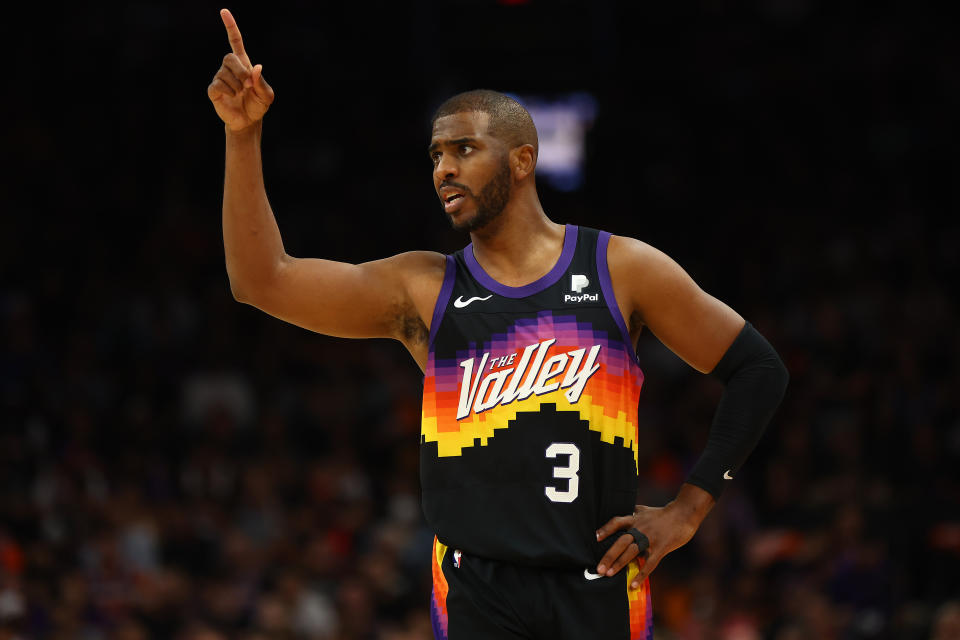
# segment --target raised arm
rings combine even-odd
[[[689,541],[727,482],[731,481],[755,445],[783,396],[788,376],[782,362],[767,341],[730,307],[703,291],[678,264],[661,252],[640,241],[614,236],[609,243],[608,260],[615,295],[634,337],[644,325],[676,354],[698,371],[711,374],[726,386],[708,436],[707,446],[673,502],[661,508],[638,506],[636,514],[612,519],[598,531],[598,539],[604,539],[623,529],[632,528],[647,535],[650,550],[631,586],[637,587],[666,554]],[[634,536],[620,535],[601,561],[597,572],[617,571],[638,554]]]
[[[261,157],[262,121],[275,96],[263,76],[261,64],[251,64],[234,17],[226,8],[220,12],[232,48],[208,88],[208,96],[225,125],[226,153],[223,212],[223,229],[227,271],[234,297],[283,320],[321,333],[343,337],[392,337],[403,341],[418,362],[425,358],[429,318],[443,279],[444,257],[435,253],[415,252],[357,265],[318,259],[298,259],[287,254],[264,187]]]

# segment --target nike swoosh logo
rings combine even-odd
[[[584,578],[588,580],[595,580],[605,576],[603,576],[599,574],[589,572],[589,570],[585,569],[584,572]]]
[[[457,308],[463,308],[476,301],[484,301],[489,299],[493,296],[491,294],[485,297],[472,297],[464,301],[460,295],[454,302],[454,306]]]
[[[727,480],[732,480],[733,478],[734,477],[730,475],[730,471],[729,469],[724,473],[723,478]]]

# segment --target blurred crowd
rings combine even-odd
[[[944,214],[957,211],[955,117],[960,99],[957,38],[944,38],[936,14],[897,5],[860,12],[810,0],[770,1],[729,16],[707,1],[694,18],[670,3],[646,7],[645,21],[633,21],[620,3],[450,1],[442,14],[513,45],[470,48],[440,75],[429,30],[437,5],[391,3],[374,17],[365,3],[348,3],[317,18],[306,5],[234,10],[256,62],[262,59],[279,98],[265,128],[266,179],[289,253],[361,261],[411,249],[455,250],[467,242],[445,228],[430,188],[426,125],[431,107],[456,90],[484,86],[530,93],[586,88],[599,101],[583,188],[575,193],[541,192],[549,217],[645,239],[675,257],[704,288],[738,309],[776,346],[792,375],[787,396],[755,452],[689,544],[666,557],[651,577],[657,640],[957,640],[960,636],[960,392],[959,224]],[[432,637],[428,614],[430,533],[420,513],[417,464],[422,375],[400,345],[389,342],[331,340],[284,324],[232,300],[225,273],[218,221],[223,135],[203,93],[226,48],[215,6],[138,1],[117,12],[92,6],[39,20],[54,36],[46,50],[9,67],[10,85],[32,88],[2,107],[16,125],[1,131],[3,147],[16,162],[0,184],[5,209],[0,228],[0,640],[422,640]],[[699,454],[722,389],[645,335],[638,350],[646,376],[640,403],[640,503],[660,506],[671,499]],[[60,68],[68,58],[96,70],[36,83],[37,68]],[[374,75],[340,51],[389,50]],[[306,61],[332,60],[323,91],[304,81]],[[16,49],[30,52],[34,36],[26,28],[9,36]],[[63,117],[62,95],[83,95]],[[540,26],[548,3],[553,29]],[[515,54],[538,70],[523,73]]]
[[[325,338],[279,323],[231,300],[224,278],[216,289],[192,293],[186,281],[148,290],[116,292],[107,273],[97,273],[73,290],[64,274],[0,295],[3,345],[0,370],[5,426],[0,442],[0,638],[324,640],[428,638],[429,552],[432,536],[423,524],[418,502],[419,371],[399,346],[383,341],[355,342]],[[793,376],[788,395],[758,449],[689,545],[668,557],[652,576],[658,638],[699,639],[956,638],[960,563],[960,423],[957,418],[959,340],[957,300],[922,274],[957,277],[956,235],[927,234],[906,216],[855,235],[831,236],[817,261],[807,260],[807,238],[777,244],[784,257],[773,266],[786,291],[742,309],[778,348]],[[651,336],[639,348],[647,379],[641,398],[641,503],[660,506],[672,497],[701,448],[721,387],[682,364]],[[49,326],[64,327],[58,337],[44,335]],[[181,251],[172,236],[166,251]]]

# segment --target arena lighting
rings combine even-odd
[[[539,140],[539,151],[536,171],[539,178],[559,191],[574,191],[582,186],[585,155],[586,136],[596,117],[597,111],[597,99],[591,94],[584,91],[548,96],[531,94],[521,95],[510,94],[528,109],[537,128]]]

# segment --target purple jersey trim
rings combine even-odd
[[[442,286],[437,299],[431,320],[428,347],[432,347],[433,342],[443,318],[446,307],[452,294],[455,281],[456,263],[452,255],[445,255],[445,272]]]
[[[565,228],[564,244],[561,255],[553,267],[548,273],[532,283],[519,287],[512,287],[501,284],[486,273],[474,256],[472,242],[464,250],[464,256],[467,267],[471,274],[478,282],[489,290],[501,296],[516,299],[526,297],[542,291],[556,283],[566,271],[572,259],[575,252],[578,230],[577,225],[567,224]]]
[[[438,594],[435,587],[430,598],[431,621],[435,640],[448,640],[448,635],[446,631],[449,625],[448,620],[448,614],[444,614],[438,605]]]
[[[597,262],[597,270],[600,280],[600,284],[608,309],[621,332],[623,340],[634,362],[639,366],[640,364],[627,327],[614,294],[607,257],[608,246],[611,234],[602,230],[599,234],[596,254]]]

